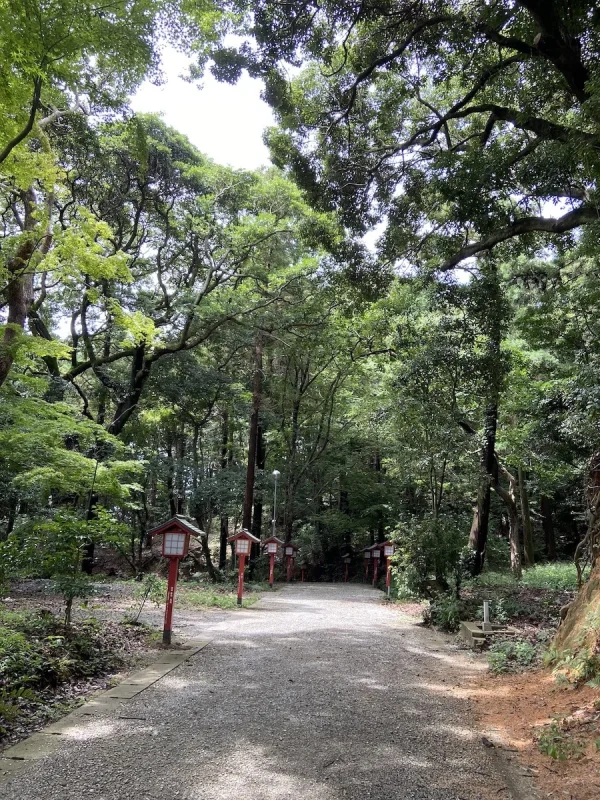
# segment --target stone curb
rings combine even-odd
[[[19,743],[8,748],[0,754],[0,784],[8,781],[27,768],[28,764],[52,753],[59,748],[63,740],[77,735],[83,724],[100,715],[121,708],[123,704],[137,696],[208,645],[210,640],[193,639],[186,642],[182,650],[165,652],[159,659],[147,667],[128,676],[116,686],[101,693],[56,722],[52,723]]]

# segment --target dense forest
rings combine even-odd
[[[280,3],[273,0],[190,3],[143,0],[97,4],[70,0],[23,0],[1,3],[0,179],[2,338],[0,345],[0,569],[5,580],[20,575],[77,577],[94,571],[99,551],[113,550],[133,575],[146,569],[146,531],[175,513],[193,517],[204,533],[200,566],[219,582],[229,561],[227,537],[242,526],[261,536],[271,531],[275,469],[280,472],[276,530],[281,539],[297,541],[311,578],[329,580],[341,572],[341,556],[350,551],[360,576],[362,547],[391,537],[397,544],[395,587],[416,593],[452,591],[487,567],[520,572],[541,561],[574,558],[583,581],[598,555],[599,300],[597,179],[600,166],[600,16],[595,3],[572,0],[467,1],[409,0]],[[253,173],[215,164],[157,116],[133,114],[128,99],[146,77],[160,82],[160,52],[168,43],[191,56],[190,80],[200,80],[205,69],[231,84],[245,71],[261,80],[278,124],[265,133],[274,166]]]

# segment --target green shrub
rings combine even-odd
[[[488,656],[488,662],[490,670],[494,674],[519,671],[535,664],[538,659],[538,652],[535,646],[526,640],[510,639],[495,642],[491,647]]]
[[[455,594],[445,593],[437,596],[431,601],[428,607],[424,609],[423,616],[425,623],[448,632],[455,632],[459,629],[461,618],[461,603]]]
[[[538,749],[544,754],[556,760],[564,761],[570,759],[578,760],[584,755],[587,745],[585,741],[572,736],[566,731],[562,730],[558,721],[554,720],[551,724],[540,729],[536,737]]]

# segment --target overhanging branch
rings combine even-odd
[[[540,233],[561,234],[577,228],[583,225],[596,221],[600,218],[598,210],[589,206],[582,206],[558,218],[532,217],[526,217],[516,220],[512,224],[497,230],[485,238],[464,247],[444,262],[440,267],[440,271],[447,271],[455,267],[464,260],[485,251],[489,251],[498,244],[521,235],[529,233]]]

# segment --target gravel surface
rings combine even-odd
[[[295,798],[299,800],[391,800],[505,800],[511,796],[493,753],[484,746],[472,723],[470,703],[452,691],[474,672],[468,656],[447,646],[447,641],[380,603],[381,593],[364,586],[299,584],[264,597],[256,606],[236,612],[199,616],[196,626],[187,619],[184,634],[213,639],[208,647],[113,714],[84,724],[77,739],[63,742],[58,752],[36,763],[0,789],[4,800],[247,800]]]

